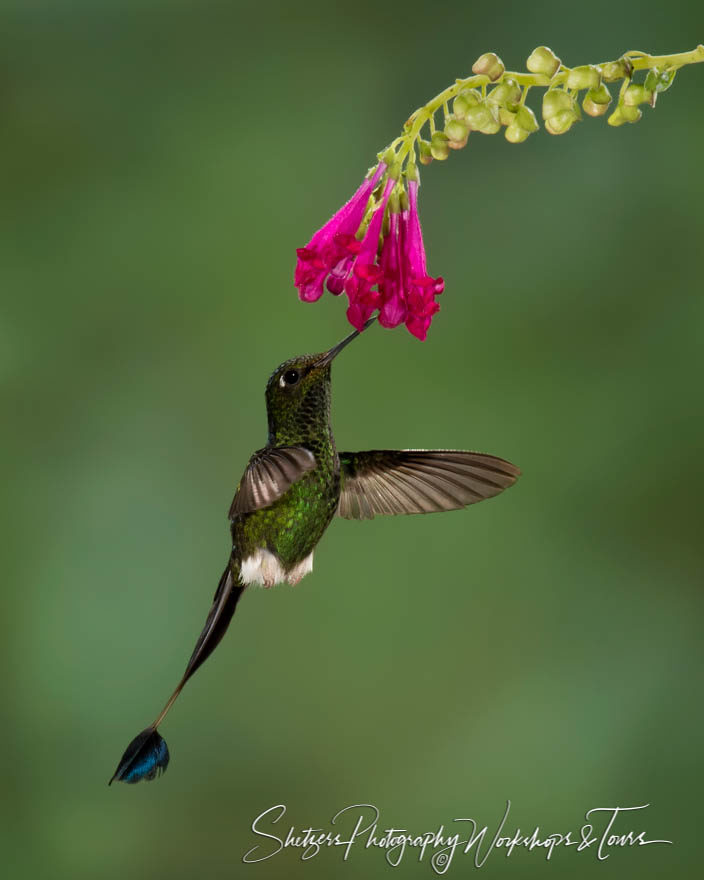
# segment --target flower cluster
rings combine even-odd
[[[410,163],[403,174],[395,167],[381,161],[348,202],[317,232],[304,248],[299,248],[294,280],[301,300],[312,303],[321,297],[325,287],[335,295],[346,294],[348,298],[347,318],[360,331],[368,319],[378,309],[378,322],[389,329],[404,323],[409,331],[420,340],[425,340],[433,315],[440,309],[435,299],[444,289],[444,279],[429,277],[418,211],[419,181],[416,166]]]
[[[413,336],[425,340],[433,315],[440,309],[435,299],[444,289],[443,279],[428,276],[418,211],[419,178],[416,159],[424,165],[447,159],[452,151],[464,149],[472,133],[495,134],[503,128],[506,141],[520,144],[540,128],[535,115],[525,101],[531,88],[546,88],[542,103],[543,126],[550,135],[565,135],[580,118],[582,110],[593,118],[606,114],[613,99],[606,83],[622,81],[616,106],[607,119],[611,127],[638,121],[642,115],[640,104],[655,105],[658,94],[669,89],[679,68],[704,61],[704,44],[689,52],[659,56],[633,51],[612,62],[568,68],[546,45],[533,50],[526,62],[527,72],[507,72],[500,57],[491,51],[480,56],[472,67],[472,76],[458,79],[410,116],[401,133],[389,146],[352,198],[299,251],[294,281],[302,301],[318,301],[326,288],[336,296],[344,292],[348,298],[347,318],[358,331],[376,310],[382,326],[394,327],[404,323]],[[436,114],[442,114],[442,126],[437,126]],[[642,81],[634,82],[634,77],[644,74]]]

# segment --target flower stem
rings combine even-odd
[[[523,89],[520,104],[524,104],[527,91],[534,87],[554,88],[558,86],[564,86],[574,69],[560,64],[552,77],[542,73],[507,71],[493,81],[486,74],[476,74],[457,80],[413,113],[405,123],[402,135],[394,140],[391,145],[394,150],[398,149],[396,160],[403,165],[420,137],[423,128],[428,122],[432,133],[435,129],[435,113],[442,108],[448,113],[449,102],[465,89],[480,88],[484,100],[487,85],[497,86],[511,79]],[[662,71],[674,72],[685,66],[704,62],[704,45],[699,45],[691,51],[667,55],[652,55],[635,50],[627,52],[615,61],[593,65],[600,79],[603,70],[608,67],[614,70],[620,63],[622,72],[614,78],[624,80],[620,96],[621,101],[633,74],[639,71]],[[570,91],[575,98],[579,92],[578,88]],[[615,81],[613,76],[609,81]]]

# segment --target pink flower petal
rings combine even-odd
[[[340,260],[344,255],[339,244],[335,240],[337,236],[354,236],[362,221],[371,194],[386,170],[386,165],[381,161],[372,176],[364,181],[349,201],[322,227],[313,236],[307,245],[297,251],[298,259],[294,275],[294,284],[299,290],[300,299],[310,302],[319,299],[323,292],[326,275]]]
[[[388,179],[382,197],[374,212],[364,237],[352,271],[345,283],[345,290],[351,303],[347,314],[351,324],[358,329],[370,316],[373,310],[381,304],[381,297],[370,289],[384,279],[383,270],[376,263],[377,254],[386,206],[392,190],[396,183],[396,180]]]
[[[381,197],[373,211],[362,239],[357,238],[368,207],[370,197],[388,168],[382,161],[351,198],[312,238],[304,248],[299,248],[294,280],[302,301],[314,301],[321,297],[325,287],[336,296],[345,291],[349,301],[347,316],[352,325],[359,330],[375,310],[379,310],[379,322],[385,327],[394,327],[404,323],[410,332],[419,339],[425,339],[433,317],[440,309],[435,299],[444,291],[444,279],[430,276],[427,271],[425,250],[418,211],[418,179],[407,180],[408,208],[399,212],[398,203],[394,198],[389,215],[389,232],[384,236],[383,226],[388,203],[397,181],[387,178]]]
[[[403,249],[405,233],[404,227],[407,220],[407,212],[400,213],[392,212],[390,216],[390,232],[384,241],[380,261],[384,274],[384,279],[379,288],[382,294],[383,302],[379,315],[379,323],[386,328],[392,328],[405,321],[407,310],[405,299],[405,291],[406,279],[404,269],[404,258]]]

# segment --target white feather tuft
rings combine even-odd
[[[292,585],[297,584],[304,576],[312,571],[313,563],[313,557],[312,553],[296,566],[287,572],[283,567],[278,557],[269,550],[261,548],[242,562],[241,571],[241,578],[244,584],[251,585],[256,584],[268,588],[280,583],[287,582]]]

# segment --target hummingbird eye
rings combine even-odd
[[[298,371],[294,369],[289,369],[284,372],[281,377],[280,382],[281,387],[289,386],[294,385],[299,381],[300,376]]]

